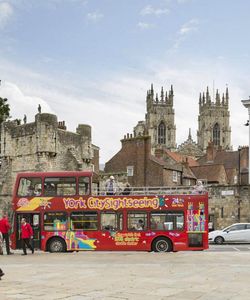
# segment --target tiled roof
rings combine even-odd
[[[207,162],[207,155],[205,155],[197,161],[202,165],[208,163],[219,164],[223,164],[227,170],[227,168],[238,168],[239,160],[239,152],[237,151],[217,151],[217,152],[213,161],[211,162]]]
[[[193,167],[191,169],[195,175],[197,179],[205,179],[209,182],[207,183],[227,183],[227,177],[225,169],[223,165],[221,164],[214,164],[210,165],[205,165]]]
[[[189,156],[183,155],[176,152],[172,152],[168,150],[165,150],[168,155],[169,156],[177,162],[181,163],[187,161],[190,167],[197,166],[199,166],[199,163],[194,159]]]

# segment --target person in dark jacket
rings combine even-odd
[[[126,183],[124,190],[123,189],[122,195],[129,195],[131,192],[131,188],[129,183]]]
[[[9,237],[9,231],[11,227],[8,221],[7,215],[5,213],[0,221],[0,232],[2,233],[3,241],[5,241],[7,255],[14,254],[10,252]]]
[[[0,269],[0,281],[1,279],[1,278],[4,274],[1,268]]]
[[[21,234],[23,249],[23,254],[21,255],[27,255],[26,246],[32,251],[32,255],[34,253],[34,249],[31,245],[30,243],[30,239],[33,238],[33,230],[30,224],[26,222],[26,219],[24,218],[22,218],[21,223]]]

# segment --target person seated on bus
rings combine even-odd
[[[131,188],[129,183],[126,183],[124,190],[123,189],[122,195],[129,195],[131,192]]]
[[[41,195],[41,188],[39,188],[36,184],[34,191],[34,195],[39,196]]]
[[[27,196],[33,196],[34,194],[34,187],[35,186],[31,185],[28,187]]]
[[[55,186],[53,183],[46,183],[44,187],[44,194],[48,196],[49,194],[49,196],[53,196],[56,195],[56,191]]]
[[[136,230],[141,231],[139,230],[144,230],[144,223],[142,219],[139,219],[137,224],[136,225]]]

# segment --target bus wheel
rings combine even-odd
[[[52,238],[49,242],[48,246],[48,250],[53,253],[58,252],[65,252],[66,250],[66,246],[64,240],[60,238],[56,237],[54,238]]]
[[[224,240],[224,238],[220,236],[217,236],[214,241],[216,244],[221,244],[219,245],[223,244]]]
[[[168,252],[172,251],[172,244],[170,240],[166,238],[162,237],[157,237],[159,238],[156,238],[153,242],[152,248],[154,252]]]

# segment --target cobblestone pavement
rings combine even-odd
[[[87,299],[107,299],[111,300],[118,299],[165,299],[174,300],[178,299],[189,300],[232,299],[249,300],[250,290],[249,280],[250,276],[250,252],[211,252],[205,251],[197,252],[159,253],[135,252],[87,252],[55,254],[41,252],[37,252],[33,255],[21,256],[21,252],[16,251],[14,256],[0,256],[0,266],[6,274],[0,282],[0,300],[11,299],[70,299],[74,300]]]

